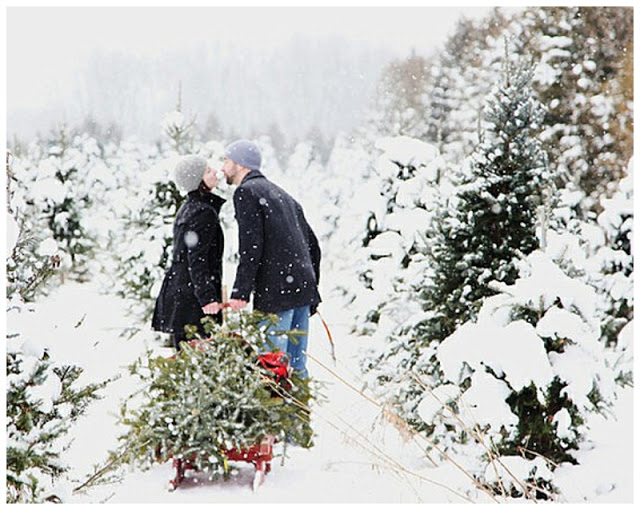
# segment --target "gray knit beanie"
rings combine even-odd
[[[261,166],[261,154],[257,145],[251,141],[245,140],[238,140],[227,146],[224,155],[236,163],[251,170],[259,170]]]
[[[206,169],[207,161],[203,158],[199,156],[186,156],[179,161],[174,170],[174,180],[176,185],[181,192],[186,193],[194,191],[199,187]]]

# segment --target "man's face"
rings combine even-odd
[[[227,157],[225,157],[223,162],[222,171],[226,179],[227,184],[231,185],[236,184],[235,180],[239,170],[239,165],[238,165]]]

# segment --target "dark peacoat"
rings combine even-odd
[[[317,238],[306,220],[301,205],[282,189],[264,177],[260,171],[252,170],[243,180],[234,193],[233,199],[238,227],[240,260],[231,297],[248,301],[252,292],[254,308],[267,313],[275,313],[309,304],[313,313],[321,300],[318,290],[321,252]]]
[[[183,334],[185,325],[194,325],[201,327],[200,320],[205,316],[201,308],[209,302],[222,302],[222,276],[224,241],[224,236],[219,220],[219,211],[225,199],[210,193],[201,193],[197,190],[189,193],[185,201],[178,211],[173,228],[173,245],[171,265],[164,278],[160,292],[156,301],[152,324],[154,330],[168,333]],[[220,322],[221,313],[213,317]]]

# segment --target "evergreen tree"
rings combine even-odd
[[[486,283],[493,280],[511,284],[518,274],[514,262],[520,254],[527,254],[537,248],[536,227],[537,208],[544,199],[551,175],[548,169],[546,156],[536,135],[542,119],[543,110],[531,87],[532,65],[526,61],[515,63],[506,57],[502,79],[487,101],[485,111],[487,126],[483,141],[471,158],[467,176],[452,201],[453,209],[440,220],[432,254],[435,265],[433,284],[423,291],[424,309],[433,311],[433,317],[421,326],[419,335],[428,342],[440,340],[452,333],[458,325],[474,316],[481,299],[492,294]]]
[[[309,203],[308,215],[310,221],[318,235],[324,252],[328,254],[342,253],[341,257],[323,257],[323,265],[328,264],[327,273],[335,275],[335,288],[323,290],[333,293],[346,304],[352,303],[361,292],[362,283],[353,267],[363,267],[368,261],[368,254],[362,249],[368,238],[362,234],[368,235],[367,222],[371,217],[371,204],[379,194],[372,161],[373,152],[369,149],[367,140],[363,137],[341,135],[336,138],[323,177],[318,184],[321,191],[312,194],[304,201]]]
[[[162,130],[164,137],[170,141],[171,149],[178,154],[188,154],[193,151],[197,133],[195,114],[191,119],[187,119],[182,110],[182,83],[179,84],[178,100],[175,111],[168,113],[165,117],[162,123]]]
[[[324,167],[322,163],[322,157],[316,145],[310,141],[304,141],[297,144],[288,159],[284,175],[288,180],[292,181],[294,187],[298,187],[300,182],[304,180],[304,185],[311,187],[318,184],[322,181],[324,172]],[[295,195],[299,194],[294,190]]]
[[[138,191],[142,200],[124,206],[120,212],[122,223],[121,232],[127,236],[118,240],[116,275],[118,279],[117,291],[119,295],[131,301],[134,323],[131,330],[132,333],[138,330],[138,322],[149,323],[155,300],[154,285],[161,281],[170,258],[173,236],[172,225],[183,198],[170,178],[172,160],[158,162],[146,172],[155,176],[154,182]]]
[[[384,70],[377,87],[376,102],[374,109],[375,115],[373,119],[378,134],[382,136],[406,136],[424,140],[425,135],[423,128],[429,113],[426,102],[425,90],[429,81],[429,64],[426,59],[417,55],[413,49],[411,55],[405,59],[392,61]]]
[[[629,175],[625,176],[618,184],[618,191],[609,199],[604,199],[600,202],[604,210],[598,215],[597,222],[605,232],[605,245],[596,253],[602,275],[602,283],[599,287],[603,289],[606,302],[606,319],[603,325],[603,336],[607,344],[615,345],[620,332],[633,318],[634,299],[633,294],[634,269],[632,248],[634,215],[632,174],[633,160],[631,160],[628,167]]]
[[[70,441],[68,434],[70,427],[85,411],[90,402],[98,398],[98,392],[106,383],[83,385],[77,383],[83,369],[72,365],[64,365],[51,358],[47,344],[49,332],[43,331],[36,336],[24,332],[26,322],[37,321],[37,305],[31,300],[56,270],[55,255],[56,241],[43,235],[39,240],[30,229],[34,226],[22,216],[26,209],[23,196],[8,187],[9,200],[8,229],[10,236],[7,254],[7,351],[6,356],[7,476],[7,503],[61,502],[69,494],[70,482],[63,477],[69,468],[60,457]],[[12,182],[10,169],[8,164],[8,185]]]
[[[62,279],[68,276],[81,280],[86,279],[90,271],[90,267],[95,254],[97,242],[91,210],[94,204],[97,185],[93,169],[101,163],[102,153],[95,140],[85,135],[76,135],[63,124],[47,140],[30,145],[26,155],[16,160],[13,171],[14,186],[24,198],[22,205],[25,219],[30,222],[47,237],[49,232],[59,246],[61,253],[61,269],[58,273]]]
[[[424,234],[432,223],[435,203],[439,200],[435,186],[441,164],[436,147],[418,140],[402,136],[378,139],[376,146],[380,154],[374,165],[375,178],[369,184],[367,232],[361,250],[365,260],[358,272],[363,288],[356,300],[356,310],[360,302],[365,306],[356,312],[357,327],[362,331],[377,330],[376,335],[380,334],[380,319],[387,313],[391,314],[384,319],[399,320],[398,310],[382,312],[384,308],[392,303],[400,304],[407,296],[400,288],[406,289],[413,279],[413,271],[407,273],[412,257],[422,250]]]
[[[45,285],[60,264],[60,255],[57,242],[45,236],[37,227],[38,223],[32,215],[25,214],[28,209],[25,202],[24,188],[20,186],[12,166],[23,163],[7,154],[7,202],[9,209],[7,216],[7,230],[8,240],[6,266],[6,288],[7,296],[19,295],[23,300],[32,301],[37,294],[45,289]]]
[[[600,211],[599,199],[613,191],[608,189],[609,183],[615,182],[623,175],[626,163],[632,155],[633,125],[631,111],[633,98],[628,86],[628,66],[633,54],[633,16],[629,7],[541,7],[526,11],[523,16],[524,38],[530,41],[529,48],[532,54],[540,63],[535,79],[535,87],[542,102],[549,106],[543,122],[544,128],[541,137],[553,167],[557,167],[561,185],[571,182],[586,193],[585,210]]]
[[[466,179],[435,216],[432,229],[421,253],[415,255],[409,269],[415,276],[411,283],[414,301],[420,308],[394,327],[385,331],[386,342],[383,349],[368,356],[363,365],[369,379],[368,383],[399,408],[404,416],[412,420],[422,391],[416,384],[399,374],[411,370],[438,381],[441,376],[435,354],[438,343],[453,333],[458,326],[475,317],[483,299],[495,293],[488,285],[491,281],[513,283],[518,274],[516,260],[539,247],[536,235],[537,210],[543,200],[550,178],[545,155],[535,137],[543,112],[530,85],[533,69],[530,62],[523,61],[515,62],[506,57],[501,80],[487,100],[485,111],[487,129],[482,142],[460,172]],[[418,419],[417,427],[423,426]]]
[[[478,143],[479,132],[484,129],[482,115],[483,104],[493,85],[500,77],[504,37],[511,38],[512,52],[519,53],[523,44],[518,24],[504,15],[500,9],[496,8],[484,19],[475,21],[464,18],[460,19],[455,30],[445,43],[444,48],[432,62],[430,72],[431,78],[426,87],[427,109],[431,114],[425,116],[423,130],[425,139],[436,145],[448,163],[456,166],[473,151]]]
[[[590,433],[586,425],[589,414],[605,411],[616,397],[616,387],[608,350],[599,339],[599,321],[596,317],[596,291],[587,284],[564,274],[546,253],[535,250],[520,265],[521,274],[512,285],[494,284],[499,293],[485,300],[476,320],[465,323],[438,345],[435,356],[443,372],[441,384],[426,385],[417,411],[435,440],[445,448],[464,449],[484,460],[476,467],[478,478],[498,492],[506,489],[509,495],[548,499],[555,492],[552,472],[563,463],[576,464],[575,453]],[[495,466],[506,465],[518,458],[529,464],[527,479],[518,481],[506,474],[500,479]]]
[[[628,344],[624,341],[619,345],[621,332],[632,324],[634,307],[633,290],[634,277],[632,244],[633,230],[633,195],[632,178],[633,160],[630,160],[625,177],[617,183],[618,189],[610,198],[600,198],[602,212],[595,218],[579,219],[584,217],[580,206],[585,203],[585,192],[571,185],[561,191],[558,207],[553,211],[553,222],[557,231],[551,229],[547,251],[566,274],[592,286],[598,294],[598,305],[597,316],[601,321],[601,341],[612,348],[616,355],[612,357],[611,365],[617,367],[619,381],[623,383],[632,381],[631,354]],[[571,256],[564,255],[571,252]]]

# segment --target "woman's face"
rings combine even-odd
[[[203,180],[205,184],[210,190],[215,188],[218,184],[219,180],[218,179],[216,170],[207,165],[205,172],[203,176]]]

